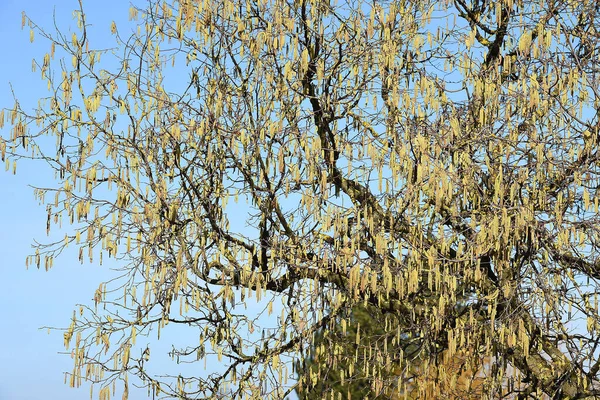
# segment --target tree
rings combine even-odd
[[[473,390],[485,397],[574,399],[600,397],[598,348],[600,327],[597,302],[600,278],[598,197],[599,49],[598,4],[593,0],[401,1],[182,0],[167,2],[150,0],[144,8],[131,8],[131,18],[141,21],[131,37],[113,23],[114,50],[93,42],[83,7],[75,14],[80,29],[68,37],[59,31],[52,34],[24,17],[34,36],[48,40],[50,51],[35,63],[50,91],[31,112],[17,102],[0,117],[13,127],[0,144],[0,154],[14,170],[18,159],[41,160],[56,171],[56,183],[35,191],[48,210],[48,230],[65,219],[73,228],[61,241],[38,245],[28,262],[48,268],[66,246],[78,246],[80,261],[116,257],[124,272],[100,286],[91,305],[75,315],[63,338],[73,357],[72,386],[87,380],[101,385],[99,398],[109,398],[111,382],[137,380],[155,393],[181,398],[224,397],[281,398],[295,389],[300,393],[319,383],[319,375],[294,382],[293,362],[312,348],[318,332],[335,341],[321,354],[339,375],[367,380],[373,398],[420,392],[434,399],[464,388],[448,365],[480,375]],[[173,330],[175,325],[194,333],[198,341],[173,346],[172,357],[195,367],[167,376],[151,369],[155,352],[136,344],[136,337]],[[347,327],[356,306],[374,310],[381,324],[374,340],[362,340],[357,326],[354,341],[359,345],[348,363],[336,327]],[[214,370],[201,371],[208,359]]]
[[[377,394],[371,387],[371,380],[364,373],[366,365],[370,360],[365,360],[360,353],[362,349],[369,349],[376,344],[378,340],[386,340],[385,329],[381,324],[384,320],[378,308],[373,306],[359,304],[353,307],[349,316],[338,316],[340,323],[331,329],[322,329],[315,334],[314,345],[308,350],[308,354],[295,364],[299,379],[312,384],[307,388],[298,389],[296,394],[302,399],[321,399],[324,393],[333,390],[354,399],[362,399],[372,397]],[[332,350],[340,355],[335,364],[330,364],[330,354]],[[349,369],[350,364],[345,360],[353,360],[356,354],[360,354]],[[359,334],[359,341],[355,339]],[[389,391],[384,395],[390,395]]]
[[[411,399],[443,397],[453,399],[480,399],[484,396],[485,369],[492,365],[489,358],[484,359],[474,366],[467,363],[462,350],[450,354],[444,351],[431,351],[416,344],[408,334],[401,338],[400,346],[405,358],[404,363],[396,363],[384,378],[393,382],[395,377],[403,374],[409,377],[404,388],[399,392],[397,384],[381,392],[372,386],[372,379],[364,375],[366,364],[373,361],[361,355],[383,340],[387,340],[384,348],[390,348],[391,343],[387,337],[385,323],[402,327],[402,321],[396,320],[392,322],[385,320],[377,307],[359,304],[353,307],[348,318],[340,318],[340,324],[329,330],[322,330],[317,333],[309,353],[302,361],[296,363],[298,378],[315,384],[295,393],[302,399],[319,399],[326,393],[333,390],[344,395],[351,399],[380,398],[402,399],[407,398]],[[329,363],[331,349],[339,354],[337,365]],[[357,332],[360,340],[356,340]],[[357,361],[353,362],[355,356]]]

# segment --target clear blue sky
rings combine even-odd
[[[64,327],[69,324],[72,311],[78,303],[90,304],[97,285],[110,276],[109,263],[102,266],[77,263],[77,254],[67,253],[56,260],[54,268],[49,272],[32,267],[25,269],[25,258],[30,252],[33,239],[45,240],[46,222],[45,208],[34,200],[33,191],[28,185],[46,186],[54,177],[43,164],[22,163],[18,167],[17,176],[3,171],[4,167],[0,164],[0,267],[4,284],[0,292],[0,400],[77,399],[89,399],[89,385],[73,390],[63,383],[63,372],[71,369],[72,361],[68,355],[58,354],[64,350],[62,332],[41,330],[41,326]],[[41,57],[48,51],[49,43],[39,38],[30,44],[28,27],[21,31],[21,16],[22,10],[39,25],[53,31],[53,11],[56,16],[58,26],[65,32],[75,25],[71,12],[78,7],[77,0],[0,0],[0,34],[3,44],[0,66],[0,107],[12,107],[13,101],[9,81],[24,108],[34,108],[38,98],[46,95],[46,85],[39,77],[39,72],[31,72],[32,57]],[[110,34],[110,22],[116,19],[118,27],[124,25],[128,18],[129,0],[84,0],[84,11],[96,32],[105,32],[97,38],[113,44]],[[146,399],[145,391],[137,391],[130,386],[130,399]]]
[[[31,267],[26,271],[25,258],[31,251],[31,244],[34,238],[43,241],[46,237],[46,207],[38,205],[28,184],[45,185],[54,178],[44,165],[22,162],[18,167],[17,176],[0,169],[0,267],[3,284],[0,293],[0,400],[75,399],[89,399],[89,385],[73,390],[63,383],[63,372],[73,368],[70,356],[58,353],[64,350],[62,332],[41,330],[41,326],[67,327],[75,305],[79,303],[89,304],[96,288],[109,274],[108,265],[80,265],[75,254],[66,254],[55,261],[55,267],[49,272]],[[51,31],[53,27],[53,11],[55,11],[58,26],[67,30],[75,25],[71,12],[78,7],[77,0],[0,0],[0,36],[2,40],[2,60],[0,64],[0,107],[11,107],[13,103],[9,81],[22,105],[31,109],[39,97],[46,95],[45,84],[39,79],[39,74],[31,71],[32,58],[42,56],[49,50],[49,44],[38,37],[32,45],[29,40],[29,28],[21,29],[21,14],[24,10],[37,24]],[[127,21],[129,2],[122,0],[86,0],[83,7],[95,29],[103,28],[109,41],[110,21]],[[130,390],[130,399],[146,398],[145,392],[134,391]],[[98,398],[96,388],[94,398]],[[1,134],[7,134],[6,128]]]
[[[45,164],[22,161],[18,166],[16,175],[4,171],[4,166],[0,164],[0,248],[3,253],[0,259],[0,268],[5,284],[0,293],[1,328],[0,333],[0,400],[77,399],[89,399],[89,384],[75,390],[64,384],[64,372],[72,370],[72,359],[64,353],[62,332],[39,329],[44,326],[63,328],[69,325],[72,313],[78,304],[93,304],[92,297],[99,284],[111,278],[110,264],[106,257],[103,265],[80,265],[73,247],[56,259],[53,269],[49,272],[25,267],[25,257],[31,253],[33,240],[46,241],[46,210],[33,199],[33,189],[27,185],[54,187],[53,173]],[[76,27],[72,12],[79,7],[77,0],[0,0],[0,34],[3,39],[2,60],[0,64],[0,108],[12,108],[13,102],[10,83],[22,107],[31,111],[37,104],[37,100],[48,95],[46,84],[40,78],[40,71],[32,72],[32,58],[42,58],[49,50],[49,43],[37,35],[34,42],[30,43],[29,28],[21,29],[22,10],[39,26],[50,32],[54,30],[53,12],[60,31],[68,33]],[[111,21],[115,20],[122,34],[126,36],[130,2],[125,0],[83,0],[88,24],[92,25],[91,47],[106,48],[114,46],[114,39],[110,34]],[[197,340],[196,332],[184,332],[171,329],[161,335],[161,343],[157,344],[155,334],[148,338],[153,350],[164,353],[154,366],[162,373],[176,374],[183,366],[176,366],[166,355],[171,343],[180,342],[188,335]],[[129,390],[129,398],[135,400],[148,398],[146,390],[136,390],[131,384],[139,383],[132,378]],[[6,136],[10,127],[5,127],[0,134]],[[63,232],[52,232],[59,237],[65,236]],[[94,394],[96,399],[100,387],[95,387]],[[146,0],[140,0],[135,3],[144,4]],[[248,304],[250,311],[253,305],[251,300]],[[122,398],[118,389],[116,398]],[[204,371],[194,365],[195,370]]]

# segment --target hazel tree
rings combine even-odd
[[[433,398],[468,389],[448,364],[479,374],[474,389],[484,397],[576,399],[600,397],[600,319],[598,313],[600,269],[598,137],[600,120],[598,3],[593,0],[416,1],[308,0],[151,0],[130,11],[133,27],[107,25],[115,40],[112,45],[94,41],[83,5],[74,14],[79,28],[71,34],[47,30],[24,16],[23,25],[31,29],[31,40],[46,40],[49,52],[33,62],[48,90],[32,110],[16,101],[0,115],[7,129],[0,142],[0,156],[15,173],[17,161],[38,160],[56,172],[54,181],[34,193],[47,208],[48,232],[62,224],[71,226],[62,240],[37,244],[26,263],[48,269],[66,247],[75,247],[80,262],[100,263],[110,256],[122,267],[111,281],[101,283],[91,303],[77,311],[63,336],[74,362],[69,384],[94,383],[99,399],[110,399],[114,383],[143,385],[156,395],[181,398],[280,398],[312,389],[323,379],[318,369],[295,380],[294,362],[312,351],[343,381],[368,381],[371,398],[410,395]],[[194,368],[177,371],[156,371],[154,345],[170,330],[189,332],[192,342],[172,346],[171,357]],[[376,308],[379,325],[376,337],[363,337],[351,314],[355,307]],[[325,398],[348,398],[334,384],[322,393]],[[345,339],[317,342],[320,335]],[[145,349],[139,337],[153,339]]]

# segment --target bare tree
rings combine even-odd
[[[291,364],[313,347],[316,332],[348,332],[354,306],[376,307],[383,332],[368,340],[353,328],[355,348],[350,357],[339,340],[320,350],[324,364],[339,369],[340,380],[366,379],[374,398],[411,393],[432,398],[471,388],[484,397],[576,399],[600,397],[598,292],[600,279],[598,197],[599,51],[598,2],[591,0],[412,1],[150,0],[145,8],[130,10],[138,31],[112,25],[116,46],[109,51],[92,41],[83,7],[77,12],[79,32],[50,32],[24,19],[37,38],[47,39],[51,50],[36,62],[49,89],[33,112],[17,103],[1,115],[13,128],[0,142],[0,151],[8,166],[20,159],[40,159],[57,172],[56,182],[35,191],[48,208],[48,229],[66,220],[73,228],[63,241],[39,245],[27,262],[48,268],[65,246],[77,246],[80,261],[117,257],[123,273],[98,288],[93,303],[76,315],[64,336],[74,358],[72,386],[87,380],[101,385],[100,398],[109,398],[112,381],[142,383],[155,393],[181,398],[208,398],[225,393],[232,398],[282,398],[292,391],[307,391],[322,379],[317,373],[297,380]],[[164,332],[175,325],[195,333],[197,342],[173,345],[172,357],[199,367],[159,374],[150,369],[155,353],[136,344],[136,337]],[[477,384],[466,388],[446,362],[478,374]],[[217,371],[201,371],[207,359]]]

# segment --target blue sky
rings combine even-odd
[[[31,253],[31,244],[34,238],[44,241],[46,237],[46,209],[34,200],[31,185],[46,186],[54,180],[52,174],[44,165],[23,162],[18,165],[17,175],[0,170],[0,247],[3,253],[0,259],[0,269],[3,273],[4,286],[0,292],[0,308],[2,319],[0,334],[0,400],[71,399],[89,399],[89,385],[73,390],[63,383],[64,371],[69,371],[73,363],[68,355],[58,354],[63,351],[62,332],[53,331],[49,333],[40,327],[66,327],[74,309],[78,303],[90,304],[97,285],[110,276],[110,264],[106,262],[103,266],[77,263],[77,255],[68,252],[55,261],[55,265],[51,272],[25,267],[25,256]],[[38,38],[30,44],[28,27],[21,31],[21,14],[24,10],[32,20],[51,31],[53,27],[53,12],[61,30],[66,31],[75,24],[71,12],[78,7],[77,0],[0,0],[0,34],[4,40],[0,65],[0,107],[11,107],[13,103],[10,83],[24,108],[33,108],[38,98],[46,95],[46,85],[39,77],[39,72],[31,72],[32,57],[41,57],[48,51],[49,43]],[[83,5],[89,21],[99,34],[98,38],[113,43],[109,34],[111,21],[116,20],[118,26],[127,21],[129,2],[125,0],[86,0]],[[130,399],[146,399],[145,391],[136,391],[130,386]],[[171,366],[166,362],[162,365],[167,371]]]
[[[102,267],[96,263],[80,265],[73,246],[56,259],[51,272],[25,267],[25,257],[31,254],[33,239],[46,243],[46,208],[34,199],[32,186],[55,186],[53,174],[45,164],[22,161],[18,164],[16,176],[0,167],[0,244],[4,254],[0,258],[0,268],[7,283],[0,293],[3,328],[0,333],[0,400],[68,399],[85,399],[90,397],[90,387],[87,383],[75,390],[64,384],[64,372],[72,369],[72,359],[64,353],[62,332],[39,329],[43,327],[65,328],[69,325],[73,310],[80,304],[93,304],[92,297],[99,284],[113,277],[110,268],[117,266],[105,258]],[[39,26],[51,33],[54,28],[53,13],[60,31],[68,33],[76,27],[72,12],[78,8],[77,0],[0,0],[0,33],[5,40],[3,52],[6,56],[0,66],[0,108],[11,108],[13,104],[11,86],[23,109],[32,110],[37,104],[37,100],[48,95],[46,84],[40,78],[40,72],[32,72],[32,58],[42,58],[49,50],[49,43],[37,35],[34,42],[30,43],[29,28],[21,29],[22,10]],[[110,34],[111,21],[115,20],[122,34],[126,36],[130,2],[122,0],[84,0],[84,10],[93,33],[91,47],[106,48],[114,46],[114,38]],[[164,352],[154,365],[162,373],[176,373],[183,366],[177,366],[165,355],[172,343],[180,342],[196,332],[184,332],[172,329],[164,334],[157,346],[155,333],[145,340],[156,350]],[[129,399],[148,399],[146,390],[137,390],[130,384]],[[63,232],[53,227],[52,236],[61,237],[70,229],[67,223]],[[5,127],[0,134],[7,136],[9,127]],[[249,301],[249,309],[258,308]],[[93,392],[96,399],[99,387]],[[218,367],[210,364],[208,370]],[[280,310],[275,306],[275,316]],[[118,389],[116,398],[121,398]],[[131,383],[139,383],[132,378]]]
[[[45,241],[46,209],[33,199],[33,189],[27,185],[44,185],[53,180],[53,175],[41,164],[23,162],[18,165],[17,174],[5,173],[3,166],[0,172],[0,266],[4,284],[0,294],[0,308],[2,319],[0,334],[0,400],[71,399],[89,399],[89,385],[75,390],[64,384],[63,372],[73,368],[70,356],[58,353],[64,350],[62,332],[41,330],[41,326],[64,327],[69,324],[72,311],[78,303],[89,304],[97,285],[109,275],[109,265],[79,265],[74,254],[66,254],[58,259],[50,272],[25,267],[25,256],[31,253],[31,244],[34,238]],[[47,93],[38,73],[31,72],[32,57],[41,57],[48,51],[49,43],[38,38],[31,44],[29,40],[29,28],[21,29],[21,16],[22,10],[39,25],[51,31],[53,27],[52,15],[54,11],[60,28],[67,30],[75,24],[71,12],[78,7],[77,0],[0,0],[0,34],[3,39],[2,60],[0,64],[0,107],[11,107],[13,102],[9,81],[23,106],[30,109],[35,106],[37,99]],[[84,8],[95,28],[103,28],[109,38],[111,20],[127,21],[129,2],[117,0],[85,1]],[[130,389],[130,398],[146,398],[145,392],[135,392]],[[1,134],[7,134],[6,126]]]

